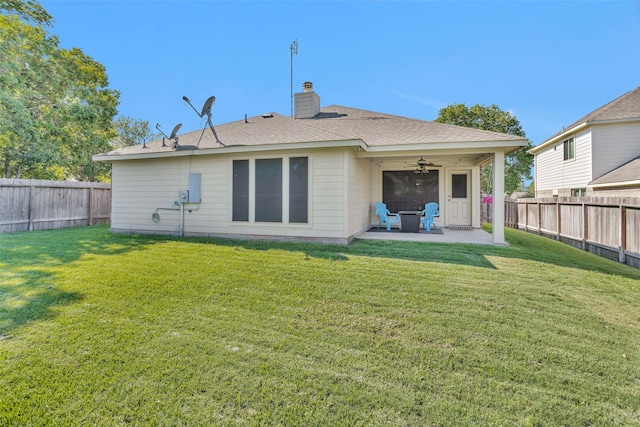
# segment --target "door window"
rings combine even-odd
[[[466,199],[468,194],[467,187],[467,174],[452,174],[452,198],[459,198]]]

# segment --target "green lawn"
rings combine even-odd
[[[129,425],[302,425],[306,426],[417,425],[591,426],[640,425],[640,272],[542,237],[507,229],[510,248],[406,242],[357,241],[348,246],[268,243],[113,234],[103,226],[0,236],[0,426]]]

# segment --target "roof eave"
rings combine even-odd
[[[522,147],[526,146],[529,142],[525,139],[502,141],[481,141],[459,142],[450,142],[430,143],[416,144],[394,145],[368,146],[368,153],[383,153],[408,151],[459,151],[488,152],[494,150],[502,149],[506,152],[510,152],[515,151]]]
[[[206,148],[187,150],[174,150],[157,152],[124,154],[104,153],[92,156],[93,161],[108,162],[147,159],[207,155],[216,155],[234,153],[257,152],[326,148],[345,147],[357,147],[366,151],[368,147],[362,140],[356,139],[348,140],[320,141],[289,143],[285,143],[262,145],[236,145],[224,147]]]
[[[566,139],[569,135],[579,131],[589,126],[607,124],[627,123],[640,121],[640,117],[629,118],[608,120],[599,120],[587,121],[571,128],[565,130],[561,133],[545,141],[539,145],[527,151],[531,154],[536,154],[562,140]]]
[[[589,184],[590,187],[595,188],[601,188],[622,187],[631,187],[640,186],[640,180],[634,180],[630,181],[623,181],[607,183],[597,184]]]
[[[531,154],[536,154],[541,151],[555,144],[561,140],[564,140],[567,136],[580,130],[590,125],[590,122],[584,122],[580,124],[569,129],[567,129],[553,137],[543,142],[539,145],[527,151]]]

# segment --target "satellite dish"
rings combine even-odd
[[[156,125],[156,129],[160,131],[162,133],[163,137],[163,147],[164,147],[168,146],[165,144],[165,138],[169,139],[170,141],[173,140],[175,141],[174,148],[179,147],[178,140],[179,139],[177,135],[178,130],[181,128],[182,124],[180,123],[175,126],[172,131],[170,136],[167,136],[160,128],[161,125],[158,122]]]
[[[180,123],[176,125],[172,131],[169,138],[170,140],[176,138],[176,135],[179,129],[181,128],[182,124]]]
[[[210,96],[205,102],[203,106],[202,111],[200,115],[200,117],[202,117],[206,114],[209,118],[211,115],[211,110],[212,106],[215,101],[215,96]]]
[[[211,110],[212,106],[215,101],[215,96],[210,96],[205,102],[200,113],[195,108],[188,97],[182,96],[183,100],[188,103],[200,118],[207,115],[207,123],[211,130],[215,138],[217,143],[224,147],[227,147],[219,139],[212,123],[211,116],[212,115]],[[198,147],[204,133],[204,128],[203,131],[196,147]]]

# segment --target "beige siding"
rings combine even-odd
[[[562,144],[556,144],[555,146],[547,148],[536,155],[535,160],[535,181],[536,191],[544,192],[559,188],[562,182],[562,169],[563,157]]]
[[[293,237],[328,239],[344,239],[348,237],[345,224],[345,157],[342,149],[324,150],[271,153],[267,156],[249,157],[245,156],[235,157],[224,155],[124,161],[114,162],[112,180],[113,191],[112,226],[113,230],[177,234],[180,230],[180,212],[177,203],[179,191],[188,188],[189,173],[201,173],[201,203],[185,204],[184,223],[184,235],[216,235],[232,237],[252,236]],[[232,222],[232,163],[234,159],[249,159],[251,163],[257,158],[283,158],[309,156],[310,183],[309,224]],[[152,215],[159,208],[160,222],[153,222]],[[284,167],[289,163],[285,160]]]
[[[348,214],[347,231],[348,236],[353,236],[368,229],[370,225],[370,211],[372,186],[371,177],[371,169],[370,162],[366,159],[356,157],[354,152],[348,150],[345,154],[347,165],[346,169],[348,186],[347,209]]]
[[[586,188],[586,185],[592,180],[591,169],[592,155],[591,140],[592,136],[590,131],[579,133],[575,135],[575,159],[564,161],[564,184],[561,188]]]
[[[588,182],[592,181],[591,174],[591,159],[592,155],[591,144],[591,131],[586,131],[573,135],[575,143],[575,158],[570,160],[565,161],[562,141],[542,151],[536,155],[536,189],[540,195],[549,193],[555,190],[560,190],[565,189],[568,191],[573,188],[586,188]]]
[[[178,160],[170,159],[166,160],[158,160],[114,162],[112,168],[112,215],[111,227],[116,230],[138,230],[164,232],[172,232],[177,231],[179,226],[177,213],[163,211],[159,212],[161,219],[159,224],[153,223],[152,216],[156,209],[170,207],[177,198],[180,187],[178,180],[179,175]]]
[[[593,127],[593,149],[594,153],[593,168],[593,180],[615,169],[625,163],[640,155],[640,123],[618,123],[616,124],[598,125]]]

